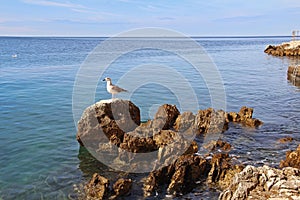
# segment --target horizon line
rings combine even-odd
[[[126,37],[122,37],[106,35],[102,36],[94,35],[0,35],[0,37],[37,37],[44,38],[48,37],[59,38],[91,38],[109,38],[113,37],[118,38],[162,38],[180,38],[182,37],[163,36],[155,36],[151,37],[147,36],[138,36]],[[269,38],[288,37],[293,37],[290,35],[188,35],[185,37],[196,38]],[[300,36],[296,36],[296,37],[300,37]]]

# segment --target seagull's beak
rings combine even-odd
[[[104,78],[102,81],[106,81]]]

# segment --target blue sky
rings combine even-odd
[[[152,27],[157,27],[175,30],[187,35],[194,36],[267,35],[290,35],[292,30],[300,30],[300,0],[253,0],[249,1],[237,0],[149,0],[140,1],[136,0],[2,0],[0,8],[0,35],[15,35],[86,36],[112,36],[124,31],[137,28]]]

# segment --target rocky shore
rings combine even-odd
[[[85,110],[78,124],[77,141],[83,146],[93,152],[93,156],[113,168],[128,172],[113,183],[97,172],[84,187],[84,199],[114,199],[126,196],[130,199],[131,188],[135,186],[137,181],[127,177],[130,172],[141,172],[144,177],[141,181],[144,197],[155,197],[159,192],[175,197],[191,192],[196,186],[203,185],[222,191],[218,199],[245,199],[258,196],[261,192],[265,199],[285,198],[294,199],[300,198],[300,173],[299,169],[300,147],[294,152],[288,152],[286,159],[279,165],[284,169],[276,169],[265,166],[258,168],[251,166],[245,166],[232,159],[230,152],[232,146],[228,143],[219,139],[220,135],[230,128],[231,123],[238,123],[244,126],[255,128],[263,124],[260,120],[253,118],[253,108],[242,107],[239,112],[227,112],[210,108],[205,110],[199,110],[197,114],[189,112],[180,113],[176,106],[167,104],[160,106],[154,118],[144,123],[140,123],[139,108],[129,101],[115,99],[117,100],[98,102]],[[207,154],[201,156],[198,152],[199,144],[207,149]],[[210,136],[215,139],[204,140]]]
[[[289,41],[291,42],[286,42],[279,45],[268,45],[264,51],[266,53],[275,56],[300,56],[300,41]]]

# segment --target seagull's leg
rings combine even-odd
[[[112,99],[114,99],[114,94],[112,94]]]

